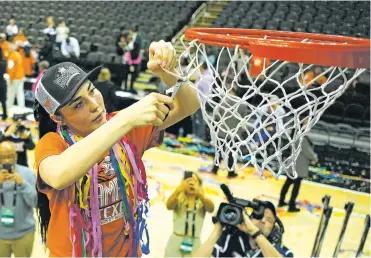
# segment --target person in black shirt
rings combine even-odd
[[[4,80],[4,75],[6,72],[6,62],[3,57],[3,52],[1,48],[0,49],[0,100],[3,111],[2,112],[2,119],[5,120],[7,119],[6,99],[7,93],[7,84],[5,78]]]
[[[111,79],[111,74],[109,69],[107,68],[102,68],[98,77],[97,81],[94,82],[95,87],[98,89],[101,94],[102,94],[106,109],[107,112],[111,113],[115,111],[117,111],[117,98],[115,94],[115,90],[120,90],[120,88],[115,85],[110,79]]]
[[[293,252],[282,244],[282,235],[284,231],[283,226],[276,214],[275,206],[270,202],[266,202],[266,206],[263,218],[259,220],[248,216],[244,211],[243,215],[244,222],[236,227],[230,228],[223,227],[219,222],[215,223],[214,229],[208,240],[192,255],[196,257],[277,257],[293,257]]]
[[[20,165],[28,167],[27,150],[33,150],[35,147],[30,130],[26,124],[25,124],[21,121],[12,121],[12,124],[6,129],[4,134],[3,135],[1,140],[5,140],[13,142],[15,144],[18,158],[17,160],[17,164]]]

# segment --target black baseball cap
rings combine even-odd
[[[84,72],[80,67],[73,63],[69,62],[64,62],[48,68],[42,76],[37,85],[35,93],[35,98],[39,103],[49,114],[53,114],[61,108],[70,102],[83,83],[87,80],[95,80],[100,72],[101,66],[95,68],[88,73]]]
[[[276,210],[276,209],[273,203],[269,201],[264,201],[265,207],[273,212],[275,218],[277,217]]]

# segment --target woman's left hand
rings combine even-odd
[[[147,64],[148,69],[152,71],[154,73],[161,77],[165,75],[169,75],[164,71],[164,69],[169,71],[174,72],[175,70],[177,59],[176,52],[173,46],[170,42],[166,42],[162,40],[158,42],[152,42],[149,48],[149,60]]]
[[[196,196],[200,198],[202,198],[204,195],[204,191],[201,185],[198,185],[196,189]]]

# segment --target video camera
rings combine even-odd
[[[234,198],[227,185],[223,184],[222,183],[221,188],[227,198],[228,203],[221,203],[218,210],[217,214],[217,218],[222,225],[228,226],[237,226],[243,222],[243,214],[245,207],[249,207],[253,209],[252,216],[257,219],[263,219],[264,213],[266,207],[265,202],[260,200],[254,199],[251,201],[238,198],[235,197]]]
[[[28,114],[26,113],[24,114],[14,114],[12,118],[15,123],[16,121],[17,125],[16,133],[22,133],[27,130],[29,130],[29,128],[28,128],[23,125],[19,123],[28,119],[27,118]]]

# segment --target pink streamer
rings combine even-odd
[[[75,211],[74,213],[73,205],[72,204],[69,208],[69,215],[70,231],[70,239],[72,246],[72,257],[76,257],[75,250],[74,246],[75,246],[76,237],[73,233],[72,228],[74,228],[74,218],[76,215]]]
[[[139,189],[138,183],[141,184],[143,184],[143,182],[141,174],[137,166],[135,156],[134,158],[134,154],[132,151],[130,147],[125,141],[121,141],[123,144],[123,146],[122,146],[126,153],[130,161],[130,163],[132,166],[134,172],[134,176],[136,180],[134,180],[134,187],[136,199],[136,205],[139,206],[142,199],[142,194],[138,194]]]
[[[139,169],[138,168],[136,160],[134,156],[134,154],[131,149],[129,145],[125,141],[121,141],[123,142],[124,150],[125,150],[127,155],[129,158],[130,162],[132,165],[134,172],[135,177],[139,183],[143,184],[144,183],[142,177],[142,176]]]
[[[87,220],[87,224],[86,237],[86,241],[84,246],[87,251],[88,244],[89,245],[92,238],[91,239],[91,235],[90,232],[92,231],[92,227],[91,222],[90,220]]]
[[[102,241],[101,243],[102,237],[101,226],[99,212],[98,186],[98,170],[97,165],[94,165],[92,169],[89,172],[91,182],[90,191],[90,201],[91,217],[94,243],[92,255],[95,257],[96,252],[99,258],[102,256]]]

